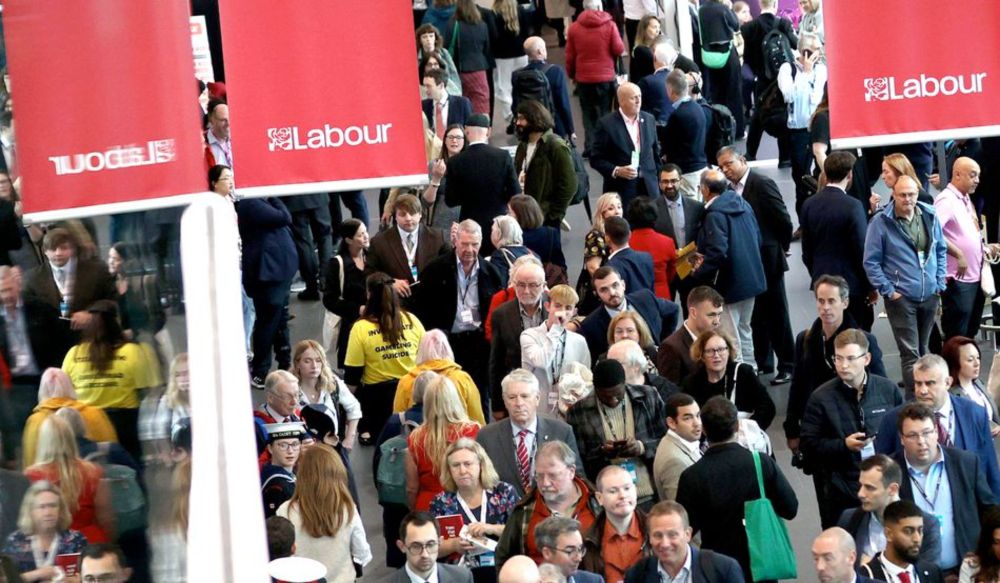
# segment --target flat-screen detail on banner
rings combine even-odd
[[[823,3],[827,44],[825,48],[829,65],[829,97],[832,146],[836,149],[1000,135],[1000,119],[996,115],[996,105],[1000,100],[1000,39],[996,29],[1000,19],[1000,3],[993,0],[967,0],[943,3],[938,0],[831,0]],[[886,23],[886,15],[892,15],[892,23]]]
[[[190,9],[187,0],[4,0],[3,5],[4,31],[15,102],[17,156],[26,221],[46,220],[138,210],[183,204],[207,189],[192,57]]]
[[[343,190],[415,184],[428,180],[411,3],[407,0],[301,0],[290,3],[267,0],[220,0],[220,16],[225,54],[234,171],[240,196],[257,196]]]

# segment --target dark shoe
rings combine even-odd
[[[311,302],[320,300],[320,295],[317,289],[306,289],[298,294],[297,298],[301,301],[307,301]]]
[[[779,160],[778,167],[779,169],[790,168],[792,164],[790,160]]]
[[[251,376],[251,388],[258,390],[264,390],[265,386],[263,377],[255,376]]]
[[[791,374],[784,372],[779,372],[770,382],[770,386],[776,386],[788,383],[792,380]]]
[[[370,433],[364,433],[358,436],[358,442],[364,446],[368,446],[373,445],[374,441]]]
[[[758,376],[762,376],[771,374],[775,372],[773,368],[761,368],[757,370],[757,374]]]
[[[802,236],[802,231],[801,227],[799,227],[793,232],[792,239],[793,241],[797,241],[801,240]]]

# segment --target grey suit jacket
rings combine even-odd
[[[683,200],[685,244],[695,241],[701,228],[704,211],[704,204],[682,194],[679,196]],[[654,230],[673,239],[677,244],[676,229],[669,211],[666,198],[662,194],[656,197],[655,202],[657,213],[657,218],[654,226]],[[682,247],[678,244],[678,250]]]
[[[439,583],[473,583],[472,572],[468,568],[441,563],[437,563],[437,575]],[[399,569],[392,574],[389,579],[389,583],[410,583],[410,579],[404,567]]]
[[[517,491],[519,497],[523,497],[525,493],[520,477],[519,468],[516,459],[515,447],[510,419],[506,418],[501,421],[489,424],[480,430],[477,440],[487,452],[501,480],[512,484]],[[577,475],[584,476],[582,459],[571,427],[563,421],[550,417],[539,415],[538,419],[535,449],[545,443],[551,441],[563,441],[577,454]]]
[[[691,466],[701,458],[701,452],[693,453],[680,443],[680,438],[668,432],[661,440],[657,448],[653,466],[653,476],[657,492],[661,500],[675,500],[680,476],[684,470]]]

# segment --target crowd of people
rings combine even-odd
[[[276,580],[348,583],[383,562],[395,582],[558,583],[742,582],[800,578],[785,523],[797,518],[801,502],[779,465],[769,429],[780,414],[793,466],[812,478],[821,525],[810,547],[818,580],[827,583],[1000,582],[1000,470],[996,450],[1000,411],[977,341],[1000,247],[982,233],[997,231],[1000,213],[980,186],[997,186],[988,161],[997,144],[984,139],[948,142],[946,163],[935,166],[932,143],[847,151],[831,150],[825,43],[821,0],[802,0],[792,22],[773,0],[757,1],[703,0],[689,3],[693,59],[679,53],[675,27],[653,0],[414,0],[414,27],[428,183],[381,191],[373,224],[362,192],[241,198],[224,83],[200,84],[208,190],[226,201],[238,226],[247,374],[260,406],[253,411],[271,575]],[[176,216],[158,211],[113,217],[105,262],[93,220],[30,225],[22,223],[9,107],[0,116],[0,425],[4,469],[0,470],[0,581],[185,581],[192,426],[188,354],[175,350],[167,322],[177,312]],[[818,315],[804,331],[793,332],[784,280],[798,240]],[[779,172],[790,168],[795,204],[790,213],[778,183],[753,166],[764,132],[777,139]],[[293,281],[299,302],[323,302],[321,336],[293,341],[289,326]],[[378,558],[360,515],[362,490],[377,492],[387,553]],[[873,333],[880,302],[900,356],[898,379]],[[567,263],[563,232],[585,232],[580,266]],[[543,25],[565,51],[565,64],[550,63]],[[590,225],[570,224],[567,209],[584,202]],[[602,180],[592,209],[588,166]],[[372,456],[371,475],[353,469],[359,455]],[[788,410],[779,412],[771,393],[788,390]],[[517,145],[505,148],[493,128],[505,128]]]

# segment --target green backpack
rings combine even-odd
[[[124,533],[135,530],[144,530],[147,526],[147,507],[144,493],[139,484],[138,477],[135,470],[127,466],[108,463],[109,444],[105,442],[98,444],[98,450],[87,456],[86,460],[100,465],[103,470],[102,485],[107,487],[111,504],[114,511],[116,531],[119,537]]]
[[[408,447],[407,437],[412,429],[420,426],[415,422],[405,420],[404,414],[400,412],[399,416],[402,423],[402,431],[400,435],[389,439],[380,445],[381,456],[376,472],[376,482],[379,504],[384,506],[388,504],[407,505],[405,465],[405,453]]]

